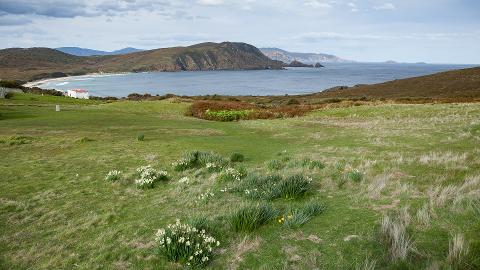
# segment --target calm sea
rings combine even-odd
[[[205,95],[210,94],[233,95],[268,95],[301,94],[317,92],[336,86],[352,86],[358,84],[370,84],[411,77],[425,75],[443,71],[471,67],[466,65],[401,64],[356,63],[354,64],[326,64],[325,68],[316,69],[310,68],[290,68],[286,70],[227,71],[183,72],[159,72],[104,75],[91,75],[63,78],[47,81],[38,85],[40,88],[64,90],[81,88],[89,91],[90,95],[101,96],[126,96],[131,93],[149,93],[153,95],[171,93],[181,95]]]

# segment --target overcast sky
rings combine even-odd
[[[344,58],[360,61],[379,61],[392,60],[408,62],[463,63],[480,64],[480,1],[476,0],[261,0],[119,0],[115,1],[93,0],[0,0],[0,47],[51,47],[74,46],[104,50],[113,50],[129,46],[145,49],[187,45],[208,41],[242,41],[261,47],[276,47],[291,51],[331,53]]]

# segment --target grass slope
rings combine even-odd
[[[307,201],[324,203],[328,208],[299,228],[286,228],[276,222],[268,223],[249,233],[237,233],[219,225],[221,248],[207,268],[216,269],[314,269],[350,269],[374,261],[377,268],[394,269],[417,269],[436,265],[448,268],[449,242],[453,234],[463,233],[469,247],[469,254],[460,268],[473,269],[480,267],[480,222],[478,208],[480,185],[456,191],[465,201],[456,201],[446,193],[441,203],[431,190],[436,187],[460,187],[467,178],[480,180],[480,104],[394,105],[363,106],[321,110],[300,118],[230,122],[212,122],[183,116],[189,104],[175,100],[103,103],[58,97],[17,95],[11,100],[1,100],[0,107],[0,172],[0,269],[182,269],[157,254],[154,239],[155,230],[180,219],[202,216],[221,221],[243,205],[255,205],[257,201],[247,199],[239,194],[219,191],[225,184],[214,181],[209,173],[195,177],[195,172],[174,172],[170,164],[186,151],[195,150],[214,151],[227,157],[235,151],[245,155],[244,165],[249,172],[266,173],[273,158],[286,165],[275,172],[280,174],[305,173],[312,177],[312,190],[303,198],[295,200],[279,199],[271,203],[279,207],[299,207]],[[388,249],[380,240],[379,229],[383,216],[408,206],[409,217],[408,231],[415,244],[415,251],[403,262],[392,262]],[[135,167],[149,164],[168,171],[173,179],[148,190],[137,190],[132,182]],[[364,178],[359,182],[338,182],[338,172],[345,164],[362,172]],[[122,170],[129,179],[115,183],[106,182],[105,175],[112,169]],[[322,160],[326,168],[312,170],[296,165],[305,158]],[[429,222],[416,217],[424,205],[431,205]],[[196,197],[211,190],[216,196],[204,203],[195,203]],[[177,182],[184,175],[193,180],[187,185]],[[62,112],[54,112],[54,104],[61,104]],[[146,135],[144,141],[136,141],[139,133]]]

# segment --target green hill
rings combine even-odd
[[[283,63],[279,61],[273,61],[263,54],[254,46],[243,43],[222,42],[224,43],[203,43],[187,47],[179,47],[167,48],[144,51],[122,55],[96,56],[81,57],[64,53],[54,49],[44,48],[31,48],[27,49],[15,48],[0,50],[0,78],[6,80],[22,80],[26,81],[44,78],[100,72],[141,72],[145,71],[218,70],[269,69],[281,69]]]

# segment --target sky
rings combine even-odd
[[[0,48],[17,47],[57,47],[72,46],[103,50],[112,50],[128,47],[147,49],[177,46],[185,46],[208,41],[218,42],[227,41],[245,42],[260,47],[275,47],[296,52],[328,53],[347,59],[359,61],[384,61],[480,64],[480,1],[475,0],[241,0],[118,0],[0,0]]]

